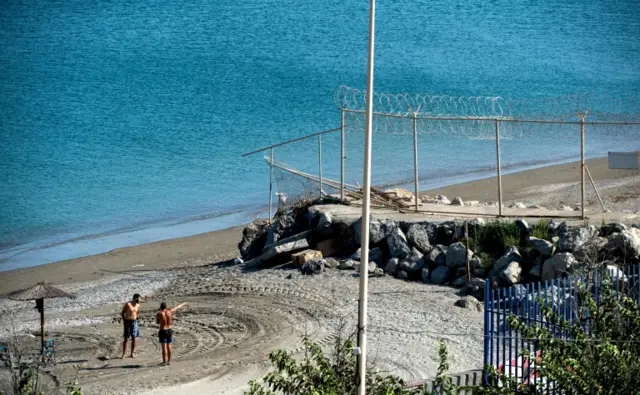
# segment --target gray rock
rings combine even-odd
[[[317,227],[320,228],[326,228],[330,227],[333,221],[333,220],[332,216],[330,212],[321,212],[318,216],[318,222]]]
[[[396,275],[396,274],[398,270],[399,263],[399,259],[397,258],[391,258],[387,263],[385,267],[385,272],[391,275]]]
[[[339,267],[341,262],[334,258],[329,257],[327,258],[323,258],[323,262],[325,267],[327,268],[334,269]]]
[[[482,303],[472,296],[469,295],[462,298],[455,302],[455,306],[478,312],[483,312],[484,310]]]
[[[372,277],[380,277],[384,276],[384,272],[382,268],[378,267],[376,267],[376,268],[372,274]]]
[[[540,255],[545,256],[551,256],[552,252],[553,244],[547,240],[541,239],[534,237],[529,237],[529,241],[535,251],[537,251]]]
[[[368,272],[371,274],[375,272],[378,267],[376,263],[372,261],[371,260],[368,264]]]
[[[459,288],[463,287],[467,283],[467,279],[465,274],[464,276],[457,277],[450,285],[454,287]]]
[[[621,283],[626,283],[627,281],[627,277],[622,269],[614,265],[608,265],[607,264],[606,269],[609,275],[614,283],[617,281]]]
[[[531,233],[531,229],[529,225],[524,219],[519,218],[515,220],[515,224],[516,226],[519,230],[521,234],[528,235]]]
[[[479,300],[484,301],[484,292],[486,284],[484,279],[478,278],[471,278],[464,286],[461,291],[461,295],[470,295],[474,297]]]
[[[482,268],[477,268],[472,270],[472,276],[474,277],[478,277],[485,278],[487,273],[486,274],[486,270]]]
[[[436,236],[436,240],[437,244],[439,244],[447,246],[451,244],[455,241],[457,234],[457,229],[455,221],[448,221],[440,224],[437,228]]]
[[[629,257],[637,259],[640,258],[640,229],[636,228],[631,228],[629,229],[623,230],[618,238],[618,248],[624,252],[626,257]]]
[[[459,206],[464,206],[464,202],[463,202],[462,198],[458,197],[454,197],[450,204],[452,205]]]
[[[313,259],[306,262],[302,265],[300,271],[301,269],[302,274],[307,275],[313,275],[321,273],[324,271],[324,264],[322,260],[323,259]]]
[[[521,262],[522,258],[517,247],[513,246],[508,247],[504,254],[494,265],[487,277],[492,280],[496,275],[502,271],[512,262]]]
[[[534,265],[530,270],[528,274],[531,277],[535,279],[539,279],[541,276],[541,265]]]
[[[431,273],[431,274],[430,278],[433,283],[438,284],[443,284],[449,281],[451,276],[451,272],[450,268],[445,265],[440,265],[442,266],[437,266]]]
[[[413,273],[418,271],[422,269],[424,265],[423,255],[414,247],[404,260],[400,261],[399,266],[399,270],[403,270],[409,273]]]
[[[414,224],[409,227],[407,234],[407,239],[410,245],[416,247],[420,252],[425,253],[431,250],[431,248],[427,226],[420,224]]]
[[[574,266],[577,262],[575,258],[572,254],[567,252],[562,252],[564,253],[559,253],[548,259],[544,263],[542,267],[541,281],[550,280],[568,273],[572,266]]]
[[[515,202],[510,205],[509,208],[525,209],[527,208],[525,204],[521,202]]]
[[[423,283],[430,283],[430,272],[428,268],[423,268],[421,272],[421,278]]]
[[[624,224],[620,223],[610,223],[606,225],[605,225],[600,228],[600,236],[604,237],[608,237],[614,233],[620,233],[627,228]]]
[[[464,266],[456,269],[455,274],[456,277],[466,276],[467,269],[466,266]]]
[[[573,251],[573,254],[576,259],[581,262],[589,262],[593,261],[596,262],[600,259],[601,255],[601,251],[606,251],[608,240],[605,238],[596,236],[591,239]]]
[[[410,252],[410,250],[405,236],[399,228],[395,228],[386,238],[387,244],[389,248],[389,252],[391,257],[395,257],[400,259],[404,259]]]
[[[598,236],[599,232],[593,225],[587,228],[579,228],[569,229],[562,233],[558,228],[558,234],[559,238],[558,245],[558,250],[561,252],[572,252],[592,239]]]
[[[354,270],[359,266],[359,262],[351,259],[347,259],[349,260],[341,261],[338,267],[339,270]]]
[[[473,270],[477,269],[482,267],[482,263],[481,259],[477,256],[473,256],[470,261],[470,268]]]
[[[370,216],[369,228],[370,232],[370,244],[376,244],[385,239],[397,226],[394,221],[386,220],[378,220]],[[361,238],[362,222],[362,218],[361,218],[353,224],[354,240],[359,246]]]
[[[369,253],[368,259],[369,261],[373,261],[380,265],[382,265],[383,259],[383,254],[381,250],[377,247],[370,250]],[[361,259],[361,246],[355,253],[350,256],[350,259],[357,260],[355,261],[360,261]]]
[[[467,251],[465,245],[460,242],[456,242],[448,247],[446,255],[446,264],[448,267],[455,268],[466,266],[467,262],[467,255],[470,261],[473,256],[473,252],[470,250]]]
[[[521,279],[521,275],[522,269],[519,262],[511,262],[501,271],[499,275],[505,284],[509,286],[518,283]]]
[[[235,258],[234,260],[234,264],[236,265],[243,264],[244,262],[242,258]]]
[[[396,275],[396,278],[403,280],[407,280],[409,276],[407,272],[402,270],[399,270]]]
[[[425,263],[437,266],[446,265],[446,250],[442,245],[438,245],[432,249],[428,254],[424,256]]]

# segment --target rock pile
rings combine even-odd
[[[596,264],[603,261],[634,263],[640,262],[640,229],[635,225],[630,227],[617,223],[607,224],[600,227],[570,227],[564,222],[549,222],[544,237],[534,237],[531,227],[523,220],[515,220],[515,228],[519,234],[514,243],[503,251],[492,255],[466,249],[464,242],[464,221],[407,223],[371,217],[369,226],[370,244],[368,272],[372,274],[393,276],[399,279],[449,285],[461,288],[463,293],[483,301],[486,278],[495,286],[509,286],[533,281],[548,280],[574,273],[589,264]],[[349,225],[332,219],[330,215],[312,208],[278,219],[272,224],[250,224],[244,229],[243,238],[239,244],[240,253],[251,268],[289,261],[292,253],[310,248],[324,249],[322,258],[316,258],[300,266],[302,273],[312,275],[329,269],[344,270],[359,270],[361,255],[359,244],[362,230],[361,219]],[[492,226],[481,219],[469,222],[469,238],[471,241],[483,226]],[[471,280],[467,282],[467,262],[468,260]],[[618,268],[612,265],[607,270],[614,274]]]

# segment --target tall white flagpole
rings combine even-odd
[[[358,345],[359,349],[358,362],[358,395],[366,395],[366,339],[367,317],[368,274],[369,252],[369,228],[371,173],[371,151],[372,129],[374,54],[375,8],[375,0],[370,0],[369,28],[368,61],[366,99],[366,114],[365,137],[363,194],[362,215],[361,248],[360,283],[358,327]]]

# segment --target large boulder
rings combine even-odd
[[[628,228],[623,224],[619,223],[610,223],[605,225],[600,228],[600,236],[604,237],[608,237],[614,233],[620,233],[626,229]]]
[[[547,240],[541,239],[534,237],[529,237],[529,241],[533,249],[543,256],[551,256],[552,254],[553,244]]]
[[[447,248],[441,245],[438,245],[432,249],[429,253],[424,256],[425,263],[431,266],[435,266],[446,265],[446,256]]]
[[[464,287],[462,288],[461,293],[463,295],[470,295],[474,297],[479,300],[484,301],[484,295],[486,283],[484,279],[480,278],[471,278],[471,280],[467,281]]]
[[[428,226],[418,223],[411,225],[408,229],[407,234],[407,238],[409,245],[413,246],[419,250],[420,252],[425,253],[431,250],[431,246],[429,238]]]
[[[381,266],[382,266],[383,262],[383,252],[377,247],[374,248],[369,251],[368,261],[372,261]],[[351,255],[350,259],[357,260],[355,261],[360,261],[361,259],[361,248],[358,248],[358,249],[355,253]]]
[[[444,284],[449,281],[450,281],[451,277],[451,269],[445,265],[441,265],[436,267],[431,273],[430,279],[432,283],[439,284]]]
[[[498,274],[505,285],[510,286],[517,283],[521,280],[521,275],[522,269],[519,262],[511,262]]]
[[[311,234],[311,229],[293,236],[280,240],[268,248],[259,256],[247,261],[245,265],[250,268],[253,267],[258,267],[273,260],[281,259],[292,256],[293,253],[307,249],[309,246],[308,239]]]
[[[640,229],[635,228],[624,229],[621,233],[615,233],[609,236],[609,248],[615,250],[624,257],[630,259],[640,259]]]
[[[573,254],[566,252],[562,252],[564,253],[559,253],[548,259],[544,263],[542,267],[541,281],[551,280],[555,278],[563,275],[569,273],[570,270],[577,262]]]
[[[386,238],[397,226],[394,221],[386,220],[380,220],[370,217],[369,225],[370,235],[370,244],[376,244],[380,242]],[[360,245],[361,238],[362,224],[362,218],[361,218],[353,224],[354,240],[357,245]]]
[[[465,245],[460,242],[456,242],[448,247],[446,254],[446,264],[448,267],[455,268],[466,266],[467,262],[467,256],[470,261],[473,256],[473,252],[466,249]]]
[[[607,238],[595,236],[572,252],[576,259],[581,262],[590,262],[595,263],[599,262],[604,255],[606,255],[607,249],[608,240]]]
[[[564,232],[558,232],[559,239],[558,242],[558,250],[561,252],[572,252],[576,250],[581,246],[599,235],[597,228],[591,226],[587,227],[569,229]]]
[[[266,242],[266,232],[264,232],[265,224],[249,223],[243,230],[242,238],[238,245],[241,256],[244,260],[248,260],[257,256],[262,252]]]
[[[403,280],[407,280],[409,276],[409,275],[406,271],[400,270],[396,273],[396,278]]]
[[[430,277],[430,272],[428,268],[423,268],[421,272],[421,279],[423,283],[429,283],[431,282]]]
[[[464,206],[464,203],[461,197],[454,197],[450,204],[456,206]]]
[[[469,310],[477,312],[484,312],[484,307],[481,302],[472,296],[468,295],[463,297],[455,302],[455,306],[463,308]]]
[[[459,276],[449,284],[453,287],[460,288],[466,285],[467,279],[466,275],[462,275],[464,276]]]
[[[521,262],[522,258],[517,247],[513,246],[508,247],[502,257],[497,260],[493,267],[490,271],[487,277],[490,279],[492,279],[501,272],[512,262]]]
[[[437,228],[436,235],[436,243],[443,245],[448,246],[453,243],[456,239],[457,235],[456,228],[456,223],[453,221],[442,222]]]
[[[393,276],[397,273],[399,265],[399,259],[397,258],[391,258],[387,263],[384,269],[385,272]]]
[[[422,253],[421,253],[414,247],[406,257],[406,258],[399,262],[399,270],[403,270],[410,274],[418,271],[424,267],[424,262]]]
[[[515,224],[518,229],[519,230],[521,235],[527,236],[531,234],[531,229],[529,225],[524,219],[519,218],[515,220]]]
[[[400,259],[404,259],[410,253],[410,249],[405,236],[400,229],[396,227],[391,232],[386,238],[387,244],[389,249],[389,253],[391,257],[395,257]]]

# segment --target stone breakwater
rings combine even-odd
[[[598,226],[570,226],[565,222],[542,221],[532,225],[521,219],[509,221],[486,221],[482,219],[467,221],[468,234],[465,234],[465,221],[423,222],[405,222],[371,217],[369,227],[370,245],[368,271],[372,276],[392,276],[400,280],[448,285],[462,289],[461,293],[483,301],[485,283],[487,279],[496,287],[548,280],[600,267],[617,277],[624,277],[621,266],[640,262],[640,226],[636,224],[609,223]],[[304,274],[312,275],[328,270],[359,270],[361,255],[360,243],[362,228],[361,218],[352,223],[332,218],[331,214],[310,206],[280,214],[270,225],[265,222],[249,224],[244,230],[242,239],[238,247],[247,267],[260,268],[289,262],[293,253],[310,249],[319,251],[322,255],[299,264],[299,270]]]

